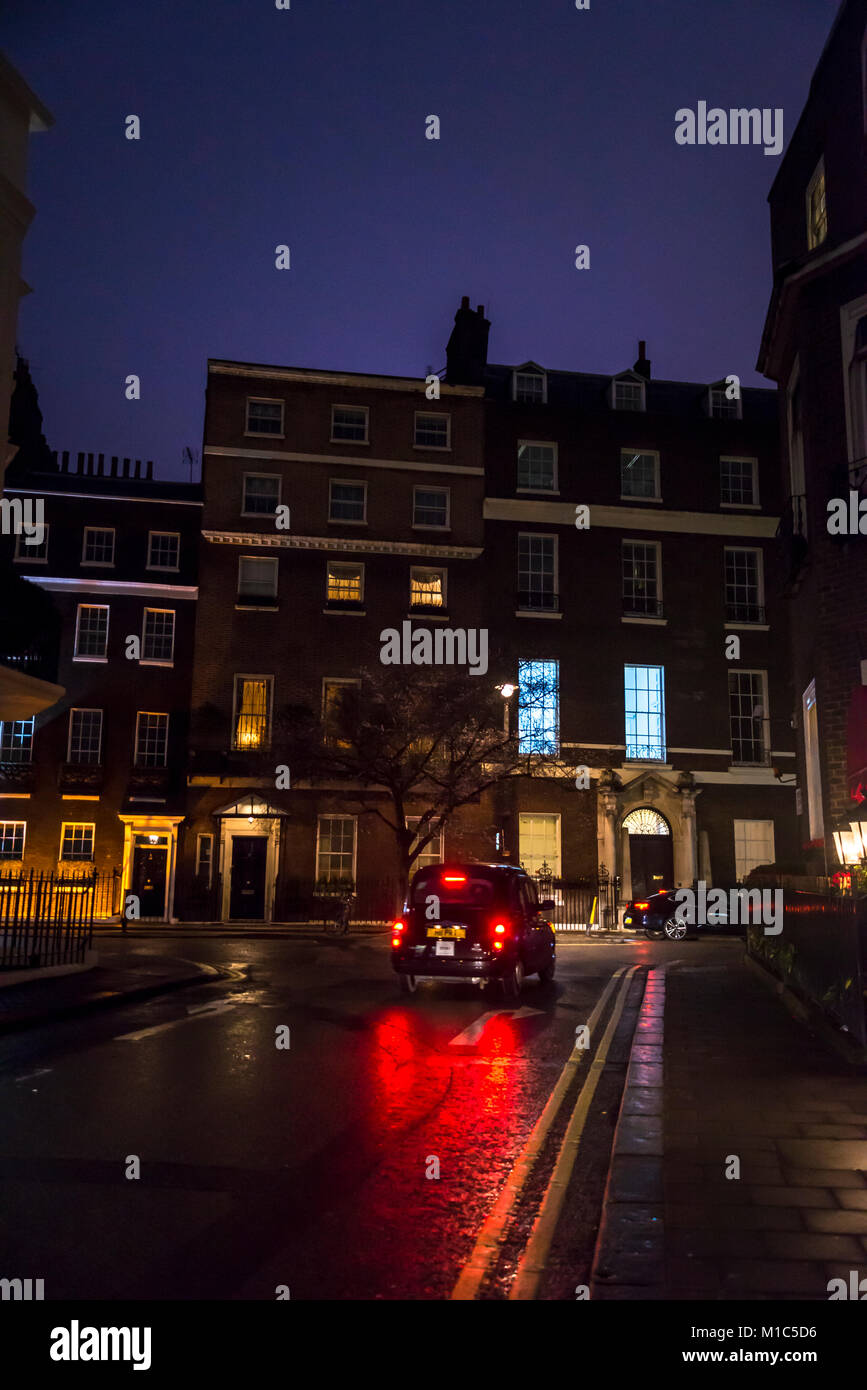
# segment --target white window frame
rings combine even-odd
[[[708,387],[708,414],[711,419],[720,420],[742,419],[742,396],[738,395],[734,400],[729,400],[726,395],[726,382],[713,384]],[[715,396],[721,396],[726,407],[734,405],[734,413],[727,413],[723,415],[717,415],[714,410],[715,402]]]
[[[668,750],[667,739],[668,735],[667,722],[665,672],[665,663],[626,661],[624,665],[624,673],[623,700],[625,741],[624,750],[624,760],[627,764],[634,765],[648,764],[657,765],[666,763]],[[661,673],[659,682],[661,699],[661,708],[659,712],[662,756],[657,758],[647,756],[639,757],[629,757],[629,733],[628,720],[630,713],[637,715],[645,712],[638,709],[630,711],[627,705],[626,671],[628,667],[647,670],[657,670]]]
[[[69,714],[66,762],[75,766],[90,767],[102,766],[103,752],[104,709],[95,707],[70,707]],[[96,762],[80,762],[72,759],[73,715],[83,713],[91,714],[95,713],[99,715],[99,733],[98,756]]]
[[[413,448],[423,451],[446,452],[451,451],[452,446],[451,431],[451,414],[446,412],[424,411],[416,410],[414,414],[413,439]],[[434,418],[446,421],[446,445],[439,445],[419,444],[418,439],[418,423],[420,418]]]
[[[27,545],[25,535],[23,531],[16,533],[16,539],[14,559],[17,563],[23,561],[35,564],[48,564],[49,523],[44,523],[42,541],[40,545]],[[34,554],[37,550],[45,550],[43,555]]]
[[[330,426],[330,443],[346,446],[358,445],[369,446],[369,407],[365,405],[338,402],[331,405]],[[364,419],[364,439],[349,439],[334,437],[335,415],[336,410],[343,410],[363,413]]]
[[[358,603],[363,603],[365,598],[365,563],[360,561],[356,562],[326,560],[326,591],[325,600],[327,604]],[[331,596],[329,592],[329,583],[332,570],[341,570],[360,569],[360,597],[351,599],[342,599]]]
[[[413,872],[420,869],[434,866],[446,862],[445,851],[445,835],[444,828],[441,824],[439,831],[433,838],[413,863]],[[418,826],[421,820],[421,816],[405,816],[406,828],[411,829]],[[418,837],[416,833],[413,844]]]
[[[233,696],[232,719],[230,734],[230,747],[233,752],[250,752],[260,753],[270,750],[273,731],[273,711],[274,677],[271,673],[233,673]],[[244,681],[266,682],[267,698],[265,736],[261,744],[249,749],[236,745],[237,724],[239,709],[239,695]]]
[[[73,662],[100,664],[108,664],[108,644],[110,628],[110,604],[79,603],[77,607],[73,655]],[[104,652],[103,656],[83,655],[78,655],[81,611],[86,608],[103,609],[106,613],[106,631]]]
[[[276,509],[281,505],[282,491],[282,475],[251,470],[243,472],[242,481],[242,505],[241,516],[252,517],[261,520],[273,519],[276,514]],[[247,481],[253,478],[260,478],[278,481],[277,497],[275,503],[275,512],[246,511],[247,497]]]
[[[415,616],[420,616],[422,611],[429,611],[437,615],[445,615],[448,610],[448,572],[445,567],[433,565],[411,565],[410,571],[409,607],[415,609]],[[413,577],[418,572],[435,573],[441,577],[442,605],[413,604]]]
[[[196,846],[195,877],[198,881],[202,876],[200,870],[202,859],[202,847],[204,843],[208,843],[208,866],[206,887],[211,888],[213,880],[214,856],[214,834],[210,832],[202,832],[197,835]]]
[[[731,740],[732,754],[732,766],[737,767],[766,766],[770,755],[770,721],[768,699],[768,673],[766,669],[754,668],[746,668],[737,666],[728,670],[726,688],[727,699],[730,693],[728,677],[732,675],[744,676],[748,675],[761,677],[761,705],[763,712],[761,719],[761,740],[763,756],[762,762],[754,763],[737,762],[735,758],[735,750],[731,719],[731,711],[729,705],[729,732]]]
[[[137,770],[149,769],[153,770],[168,767],[170,716],[168,711],[137,710],[136,719],[133,758],[133,765]],[[165,761],[161,763],[145,762],[139,762],[139,745],[140,723],[143,715],[148,717],[161,719],[165,721],[165,732],[164,751]]]
[[[625,611],[627,600],[623,592],[625,577],[623,563],[627,546],[643,545],[655,550],[655,570],[656,592],[655,600],[658,606],[658,612],[648,613],[646,617],[661,618],[664,612],[662,576],[662,543],[640,537],[631,536],[621,538],[621,602]]]
[[[646,413],[646,379],[638,373],[630,372],[623,372],[612,378],[609,387],[609,403],[612,410],[621,411],[629,414]],[[622,407],[617,404],[617,386],[621,383],[640,386],[641,403],[639,409],[635,410],[629,407]],[[646,449],[636,452],[651,452]]]
[[[238,557],[237,586],[236,596],[238,600],[253,600],[267,604],[269,599],[274,599],[278,598],[279,572],[279,562],[278,557],[246,554]],[[242,570],[244,563],[251,561],[261,564],[268,564],[272,568],[274,577],[273,590],[268,594],[253,594],[245,593],[242,589]]]
[[[513,403],[527,405],[544,404],[548,404],[547,390],[547,374],[544,370],[535,368],[527,370],[523,367],[512,369],[512,390],[511,394]],[[541,401],[520,400],[518,396],[518,377],[529,377],[542,380],[542,396]]]
[[[15,766],[32,766],[36,730],[35,723],[35,715],[27,719],[0,720],[0,736],[5,726],[13,726],[13,740],[14,738],[14,726],[18,724],[31,724],[29,743],[27,745],[27,758],[3,757],[3,751],[0,747],[0,760]]]
[[[451,488],[446,486],[418,484],[413,487],[412,517],[413,515],[412,529],[441,532],[450,530],[450,500]],[[445,505],[446,519],[444,525],[438,525],[430,523],[420,523],[415,521],[417,507],[416,496],[419,491],[426,492],[441,492],[445,494]]]
[[[661,457],[659,451],[643,447],[621,446],[618,457],[619,479],[621,491],[619,500],[631,503],[658,503],[662,502],[661,491]],[[655,495],[649,496],[623,493],[623,455],[638,455],[652,458],[654,465],[654,475]]]
[[[274,398],[247,397],[245,408],[245,428],[244,437],[280,439],[285,438],[285,400]],[[276,405],[280,407],[280,428],[278,432],[255,430],[250,428],[250,404]]]
[[[518,819],[518,861],[523,867],[522,834],[521,827],[522,821],[543,819],[547,821],[554,820],[556,829],[556,862],[552,867],[552,878],[562,878],[562,821],[561,814],[544,811],[527,811],[519,812]],[[531,878],[535,878],[537,870],[526,869]]]
[[[829,221],[827,195],[827,182],[825,176],[824,154],[820,159],[808,183],[805,196],[808,251],[814,251],[827,240],[829,233]],[[811,206],[812,195],[820,181],[825,181],[825,235],[818,239],[814,239]]]
[[[756,572],[757,596],[755,605],[766,615],[764,572],[764,552],[761,547],[745,545],[725,545],[723,556],[723,577],[724,603],[726,610],[729,605],[726,574],[726,557],[729,552],[745,552],[754,554],[757,558]],[[731,625],[752,627],[756,625],[748,622],[744,623],[727,617],[726,622]],[[762,625],[765,621],[765,617],[757,621]]]
[[[176,634],[176,609],[150,607],[146,605],[143,609],[141,636],[141,657],[138,665],[170,668],[174,666],[174,657]],[[171,658],[145,657],[145,648],[147,618],[149,613],[172,613],[172,627]]]
[[[532,439],[520,439],[516,442],[516,493],[543,496],[559,495],[559,447],[557,441]],[[522,447],[550,449],[553,453],[553,484],[551,488],[537,488],[517,484],[520,465],[520,451]]]
[[[352,883],[357,883],[358,820],[358,815],[347,815],[339,813],[324,812],[317,815],[316,830],[315,859],[315,882],[326,881],[337,884],[346,880],[332,879],[325,880],[320,872],[320,855],[321,823],[323,819],[335,819],[353,822],[353,828],[352,869],[351,878]]]
[[[180,546],[181,534],[177,532],[150,530],[148,534],[148,551],[146,569],[159,572],[167,573],[171,572],[175,573],[179,571]],[[156,537],[171,537],[177,541],[177,563],[173,565],[161,565],[153,562],[153,542]]]
[[[58,863],[95,863],[95,822],[62,821],[60,831],[60,839],[58,855]],[[63,858],[63,846],[65,838],[65,831],[68,827],[73,828],[80,827],[91,830],[91,852],[89,857],[77,857]]]
[[[813,678],[804,691],[802,697],[802,717],[804,744],[805,778],[806,782],[808,831],[810,841],[824,839],[824,816],[821,759],[815,679]]]
[[[559,536],[555,533],[549,533],[534,531],[517,532],[516,557],[516,569],[517,589],[520,594],[520,542],[523,537],[551,540],[553,544],[553,588],[552,593],[556,600],[556,606],[551,608],[537,607],[526,607],[520,611],[529,612],[553,613],[562,611],[560,605],[559,570]]]
[[[81,559],[80,563],[82,567],[97,568],[114,568],[116,552],[116,531],[115,527],[90,525],[84,527]],[[88,560],[86,556],[87,552],[88,536],[94,533],[108,534],[112,537],[111,560]]]
[[[733,841],[735,853],[735,874],[737,882],[742,882],[749,872],[756,864],[752,864],[741,873],[738,864],[738,842],[739,838],[738,831],[739,826],[755,825],[770,826],[770,838],[771,854],[769,859],[759,860],[758,862],[774,863],[776,858],[775,837],[775,826],[773,818],[748,817],[746,818],[733,818]],[[746,835],[740,837],[743,843],[746,844]],[[767,840],[767,836],[763,837]]]
[[[350,479],[335,477],[329,479],[328,525],[345,526],[368,526],[368,484],[367,480],[355,478]],[[333,517],[331,513],[334,500],[333,495],[333,485],[362,488],[363,512],[361,519],[349,519]]]
[[[719,456],[720,502],[720,509],[745,510],[760,510],[758,457],[752,456],[741,456],[728,453]],[[752,470],[752,489],[753,501],[748,503],[742,502],[731,502],[722,500],[723,464],[728,462],[737,463],[750,463]]]
[[[843,382],[846,422],[847,450],[850,465],[862,457],[857,448],[858,442],[854,414],[855,408],[850,387],[850,366],[854,352],[855,336],[858,323],[867,313],[867,295],[842,306],[840,310]],[[862,405],[865,418],[862,424],[865,451],[867,451],[867,367],[864,376],[865,399]]]
[[[26,851],[27,831],[27,820],[8,820],[0,819],[0,839],[2,839],[3,827],[10,825],[14,827],[22,827],[22,844],[20,857],[0,855],[0,865],[23,863]]]

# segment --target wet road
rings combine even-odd
[[[421,1299],[509,1297],[570,1116],[605,1037],[605,1065],[598,1068],[565,1205],[537,1282],[540,1298],[571,1298],[588,1275],[624,1072],[647,972],[662,964],[718,961],[741,949],[738,941],[561,943],[554,986],[529,981],[517,1008],[466,986],[424,985],[413,1000],[399,996],[384,941],[353,938],[325,943],[226,939],[105,943],[104,954],[168,954],[235,969],[234,979],[0,1039],[0,1207],[0,1274],[45,1279],[46,1298],[274,1299],[282,1286],[296,1299]],[[596,1009],[589,1050],[576,1057],[575,1034]],[[537,1142],[518,1191],[513,1171],[529,1141]],[[552,1120],[540,1135],[542,1112]]]

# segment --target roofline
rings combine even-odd
[[[374,373],[361,373],[312,367],[304,368],[245,362],[229,359],[207,358],[208,375],[230,375],[288,380],[301,380],[325,384],[357,384],[379,389],[394,389],[416,392],[422,391],[426,383],[426,377],[411,377]],[[481,397],[485,393],[481,387],[452,385],[440,380],[440,390],[443,395]],[[430,374],[440,377],[438,371]]]
[[[726,382],[725,375],[710,381],[700,382],[652,377],[648,380],[631,368],[627,368],[615,373],[576,372],[565,369],[546,368],[546,375],[555,375],[587,380],[612,381],[627,375],[633,375],[648,384],[691,386],[700,391]],[[773,389],[760,386],[741,386],[741,393],[747,391],[766,394],[773,394]],[[488,369],[501,369],[505,371],[519,370],[505,363],[488,363]]]
[[[813,95],[819,73],[822,67],[850,0],[841,0],[824,45],[813,71],[803,107],[781,158],[780,163],[768,192],[767,200],[769,203],[786,168],[789,155],[804,120]]]
[[[19,72],[0,51],[0,83],[5,83],[7,91],[22,109],[28,112],[30,118],[29,127],[31,131],[46,130],[55,124],[53,115],[27,84]]]

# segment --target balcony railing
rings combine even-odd
[[[666,746],[656,741],[647,743],[628,743],[626,749],[626,761],[649,761],[666,762]]]
[[[519,591],[517,597],[517,606],[520,611],[527,611],[554,612],[559,611],[559,595],[553,592],[533,591]]]
[[[97,794],[101,791],[104,779],[104,766],[100,763],[79,763],[67,762],[60,765],[58,769],[57,779],[58,789],[62,792],[81,792]]]
[[[726,621],[745,625],[766,623],[766,612],[764,607],[756,603],[727,603],[725,607]]]
[[[623,616],[630,617],[646,617],[663,618],[663,604],[659,598],[637,594],[632,596],[623,596]]]

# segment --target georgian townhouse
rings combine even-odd
[[[481,387],[441,385],[438,399],[429,399],[424,380],[213,361],[209,362],[203,457],[204,504],[200,558],[201,594],[197,621],[183,877],[186,911],[190,917],[263,920],[290,913],[308,897],[312,883],[342,878],[372,880],[394,874],[393,841],[378,819],[363,815],[349,788],[301,785],[281,754],[282,712],[297,704],[328,711],[366,670],[380,667],[381,631],[403,624],[479,628],[483,608],[481,579],[483,472]],[[467,844],[468,851],[480,856],[488,845],[483,836]],[[473,822],[473,807],[461,824]]]
[[[485,382],[485,576],[492,649],[502,656],[498,679],[516,685],[510,717],[527,749],[543,747],[573,767],[576,778],[512,778],[495,791],[505,853],[530,869],[572,879],[601,873],[620,878],[622,898],[702,878],[716,884],[741,880],[755,865],[784,860],[793,852],[794,762],[784,614],[774,538],[780,511],[774,395],[748,388],[731,400],[724,381],[706,384],[656,380],[642,342],[634,365],[613,376],[550,370],[535,362],[483,366],[488,325],[464,303],[459,311],[460,342],[453,338],[447,380]],[[545,717],[522,708],[521,685],[539,686],[547,688]]]
[[[34,460],[23,448],[7,472],[6,498],[42,508],[43,530],[35,545],[22,533],[2,540],[17,574],[50,596],[61,618],[56,674],[63,696],[37,716],[0,723],[0,857],[3,867],[69,872],[95,870],[113,877],[112,894],[99,893],[99,910],[118,913],[125,893],[135,894],[142,920],[172,920],[179,825],[182,821],[201,504],[199,485],[154,481],[150,463],[91,455],[49,455],[43,441]]]
[[[833,832],[844,830],[844,845],[867,795],[867,541],[859,522],[859,506],[867,513],[867,193],[864,171],[867,154],[867,0],[849,0],[841,6],[812,81],[807,101],[769,194],[774,280],[758,368],[778,384],[783,502],[780,542],[789,599],[794,721],[797,727],[800,841],[805,871],[824,875],[838,866]]]

